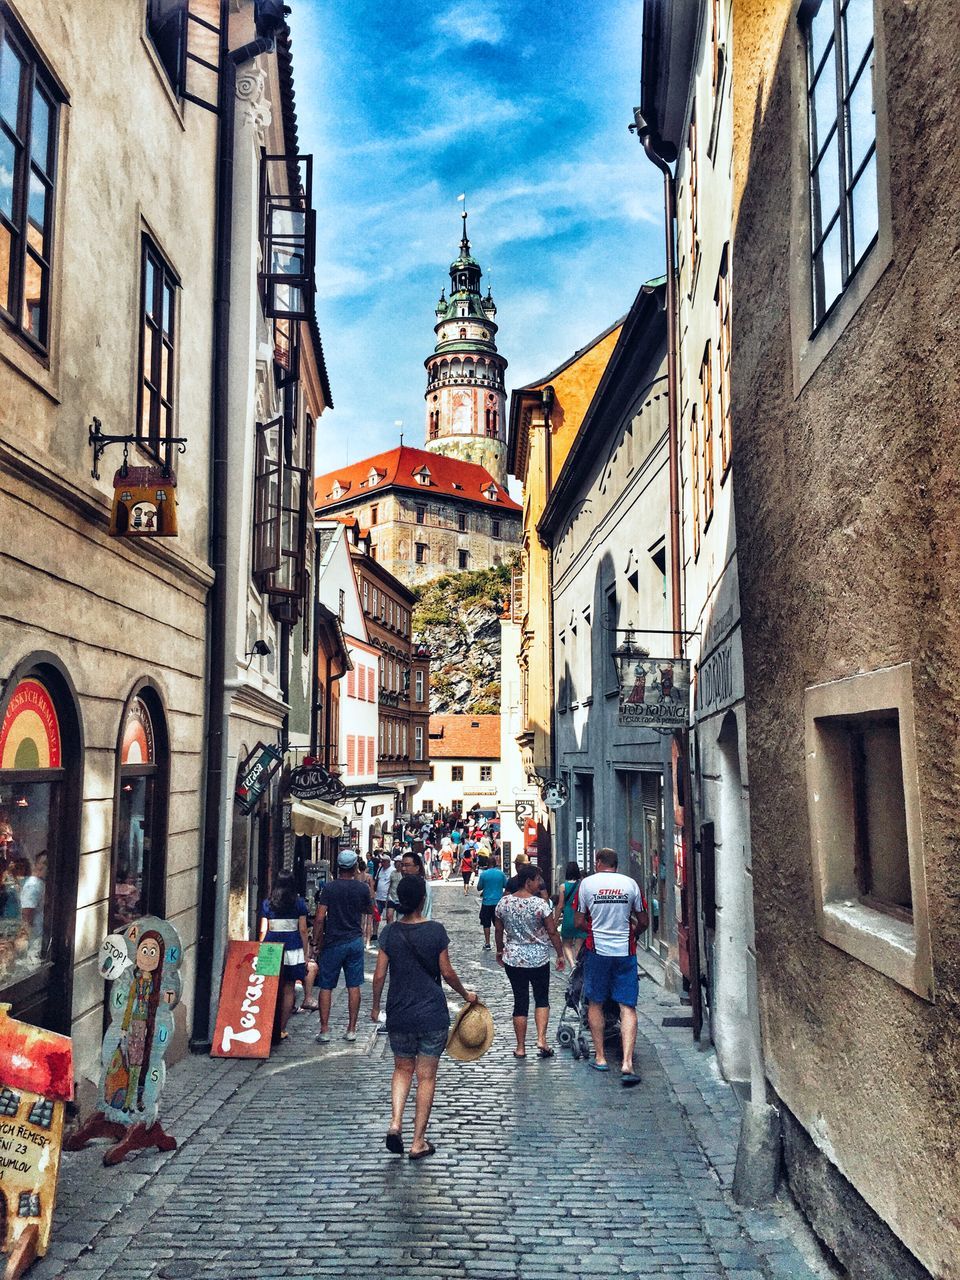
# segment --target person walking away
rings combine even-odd
[[[306,979],[306,957],[308,949],[307,926],[307,904],[296,892],[295,881],[291,874],[282,872],[277,875],[270,897],[262,902],[259,937],[261,942],[279,943],[284,947],[280,981],[279,1020],[279,1039],[288,1039],[286,1028],[293,1010],[297,982]]]
[[[555,920],[559,927],[566,961],[571,970],[577,962],[586,934],[585,930],[577,929],[574,917],[574,905],[576,893],[583,873],[577,862],[571,860],[567,863],[565,877],[556,907]]]
[[[338,856],[338,878],[324,886],[314,925],[314,945],[319,957],[319,1002],[320,1028],[315,1038],[318,1044],[330,1041],[329,1022],[332,994],[343,971],[348,995],[348,1024],[344,1039],[350,1042],[355,1041],[364,971],[363,916],[372,911],[373,904],[368,886],[356,877],[358,854],[351,850],[341,850]]]
[[[393,872],[393,867],[389,852],[385,850],[380,853],[379,866],[375,878],[375,904],[380,923],[386,923],[385,918],[389,893],[389,888]],[[376,939],[378,935],[378,927],[375,927],[372,933],[372,939]]]
[[[473,854],[471,851],[465,853],[461,862],[460,869],[463,879],[463,892],[465,896],[468,894],[470,882],[474,871]]]
[[[423,859],[414,851],[404,851],[401,861],[401,876],[419,876],[424,880],[425,888],[425,898],[421,913],[424,919],[432,921],[432,908],[433,902],[432,887],[427,877]]]
[[[553,908],[539,896],[542,883],[539,868],[526,864],[517,875],[521,886],[511,895],[502,897],[495,910],[496,958],[507,974],[514,995],[513,1022],[516,1038],[515,1058],[525,1059],[530,987],[534,996],[538,1057],[551,1058],[555,1052],[546,1042],[549,1014],[550,950],[555,949],[557,971],[563,971],[565,964],[561,942],[553,917]]]
[[[446,1045],[450,1018],[441,983],[441,978],[469,1004],[477,1000],[476,993],[465,988],[449,960],[449,938],[442,923],[424,920],[421,909],[425,900],[426,882],[418,874],[403,877],[398,887],[399,921],[384,930],[373,980],[372,1022],[379,1022],[382,992],[388,973],[390,978],[386,1011],[386,1025],[394,1061],[392,1084],[392,1117],[385,1141],[389,1152],[404,1153],[403,1116],[415,1073],[417,1079],[414,1130],[409,1156],[412,1161],[433,1155],[436,1147],[425,1137],[434,1097],[439,1059]]]
[[[357,879],[366,886],[370,894],[371,901],[375,900],[375,879],[369,872],[366,862],[360,854],[357,864]],[[364,914],[362,920],[362,934],[365,950],[372,949],[372,942],[374,919],[373,911]],[[305,1000],[304,1007],[308,1007]]]
[[[506,876],[498,867],[487,867],[481,871],[476,884],[476,892],[481,895],[480,921],[484,937],[484,950],[491,950],[490,931],[494,925],[496,908],[503,895],[507,880]]]
[[[639,988],[636,955],[636,935],[647,923],[646,903],[639,887],[632,878],[617,872],[618,857],[612,849],[600,849],[595,856],[597,872],[582,879],[576,893],[574,916],[576,927],[585,931],[584,993],[588,1002],[588,1016],[596,1056],[589,1066],[598,1071],[608,1071],[604,1042],[604,1001],[611,998],[619,1004],[622,1047],[621,1085],[630,1088],[642,1082],[634,1070],[633,1057],[637,1032],[636,1008]]]

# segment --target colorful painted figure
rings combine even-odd
[[[173,1036],[173,1008],[179,1001],[183,984],[178,969],[182,959],[182,944],[173,926],[155,917],[145,917],[128,926],[123,935],[131,964],[114,982],[109,1001],[112,1020],[103,1041],[99,1107],[108,1119],[122,1124],[143,1123],[149,1126],[156,1120],[159,1099],[165,1079],[164,1056]]]

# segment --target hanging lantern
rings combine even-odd
[[[128,466],[117,471],[114,477],[115,490],[110,521],[109,534],[116,537],[175,537],[178,533],[176,496],[176,475],[172,472],[166,472],[162,466]]]

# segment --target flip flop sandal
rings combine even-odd
[[[385,1138],[386,1149],[392,1153],[397,1154],[403,1154],[405,1149],[402,1134],[398,1132],[388,1131]]]
[[[538,1047],[538,1057],[541,1059],[549,1059],[556,1055],[552,1047]]]
[[[411,1161],[415,1161],[423,1159],[433,1155],[437,1149],[433,1144],[428,1142],[425,1150],[415,1153],[411,1152],[407,1158]]]
[[[621,1074],[621,1085],[625,1088],[632,1088],[642,1083],[641,1077],[637,1074],[630,1072]]]
[[[280,1042],[289,1039],[289,1033],[286,1031],[281,1031],[279,1035]]]
[[[513,1054],[514,1058],[520,1060],[525,1060],[527,1056],[526,1053],[519,1053],[514,1049]]]
[[[608,1073],[610,1069],[608,1063],[599,1063],[595,1061],[591,1061],[589,1064],[590,1068],[598,1072]]]

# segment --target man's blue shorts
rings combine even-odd
[[[323,990],[333,990],[338,984],[340,974],[342,969],[347,987],[354,988],[362,986],[364,981],[364,947],[362,936],[330,944],[325,943],[320,953],[318,987]]]
[[[618,956],[600,955],[588,949],[585,953],[584,994],[589,1002],[601,1003],[609,998],[622,1005],[635,1008],[637,1003],[639,987],[636,955]]]

